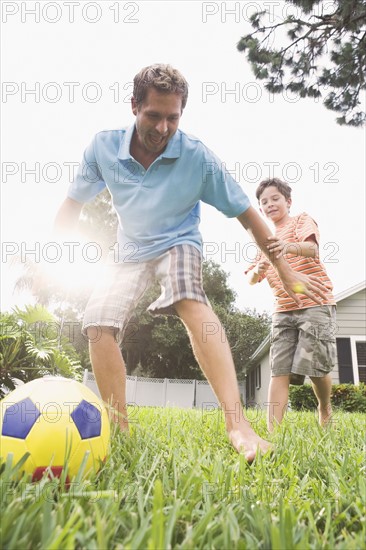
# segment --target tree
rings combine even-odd
[[[338,113],[337,123],[341,125],[360,126],[364,124],[366,116],[361,107],[361,95],[365,89],[366,61],[366,5],[364,0],[333,0],[329,2],[321,0],[285,0],[284,4],[293,5],[300,14],[286,16],[282,21],[276,22],[266,10],[254,13],[250,19],[254,31],[242,37],[237,45],[238,51],[245,52],[257,79],[264,80],[266,89],[272,93],[282,93],[285,89],[295,93],[302,97],[323,97],[323,103],[329,109]],[[287,30],[287,40],[282,47],[272,46],[271,41],[278,37],[282,29]]]
[[[203,262],[203,285],[206,293],[211,303],[219,305],[226,311],[231,311],[234,305],[236,294],[229,286],[228,281],[228,275],[218,264],[211,260]]]
[[[231,349],[236,370],[239,378],[245,377],[245,368],[248,363],[251,356],[259,345],[268,334],[270,325],[270,319],[268,313],[258,313],[254,310],[248,309],[244,311],[235,310],[229,313],[222,310],[216,306],[216,312],[222,322]]]

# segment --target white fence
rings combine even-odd
[[[164,407],[169,406],[173,407],[186,408],[219,407],[218,402],[208,382],[199,380],[146,378],[134,376],[127,376],[126,391],[126,402],[140,406],[159,406]],[[94,374],[85,369],[83,379],[83,383],[100,396],[100,394],[95,379]],[[244,389],[243,384],[239,384],[239,389],[243,400],[244,397]]]

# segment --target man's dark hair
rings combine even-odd
[[[164,93],[174,93],[180,95],[182,98],[182,110],[185,108],[188,96],[188,83],[179,71],[175,69],[170,65],[166,64],[153,64],[142,69],[134,78],[133,96],[139,106],[142,104],[146,97],[147,93],[150,88],[154,88],[158,91]]]

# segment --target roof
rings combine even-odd
[[[265,353],[269,351],[270,345],[270,334],[267,335],[267,336],[261,343],[252,355],[249,360],[248,366],[250,366],[252,362],[253,362],[260,357],[262,357]]]
[[[366,287],[366,280],[362,282],[357,284],[342,292],[334,296],[337,303],[342,300],[343,300],[356,293],[365,289]]]
[[[270,348],[270,333],[261,343],[255,351],[250,358],[248,363],[248,367],[250,367],[252,363],[260,358],[268,352]],[[336,295],[335,294],[335,299],[337,303],[347,298],[352,295],[365,289],[366,287],[366,281],[363,281]]]

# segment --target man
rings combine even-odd
[[[89,339],[92,365],[101,396],[114,412],[114,418],[124,430],[128,429],[125,395],[125,368],[119,344],[130,315],[144,292],[156,277],[161,283],[163,293],[148,309],[154,314],[176,313],[186,326],[196,358],[223,408],[228,436],[235,449],[243,453],[250,463],[258,451],[265,452],[272,446],[257,435],[243,415],[235,370],[229,346],[223,337],[221,323],[211,309],[202,287],[202,240],[199,231],[200,201],[213,205],[229,217],[237,217],[243,227],[251,233],[262,250],[267,253],[267,238],[272,234],[254,209],[242,189],[222,167],[222,163],[201,142],[177,129],[188,97],[188,86],[183,76],[169,65],[156,64],[143,69],[135,76],[131,110],[136,118],[134,127],[98,133],[85,152],[82,165],[56,218],[56,229],[63,231],[76,225],[83,203],[94,198],[105,186],[109,189],[118,218],[118,253],[111,263],[107,274],[97,285],[86,307],[83,328]],[[288,294],[298,301],[293,289],[296,284],[303,283],[303,292],[319,303],[324,297],[320,283],[307,277],[295,275],[282,257],[273,261]],[[204,323],[216,323],[220,330],[203,341],[202,334]]]

